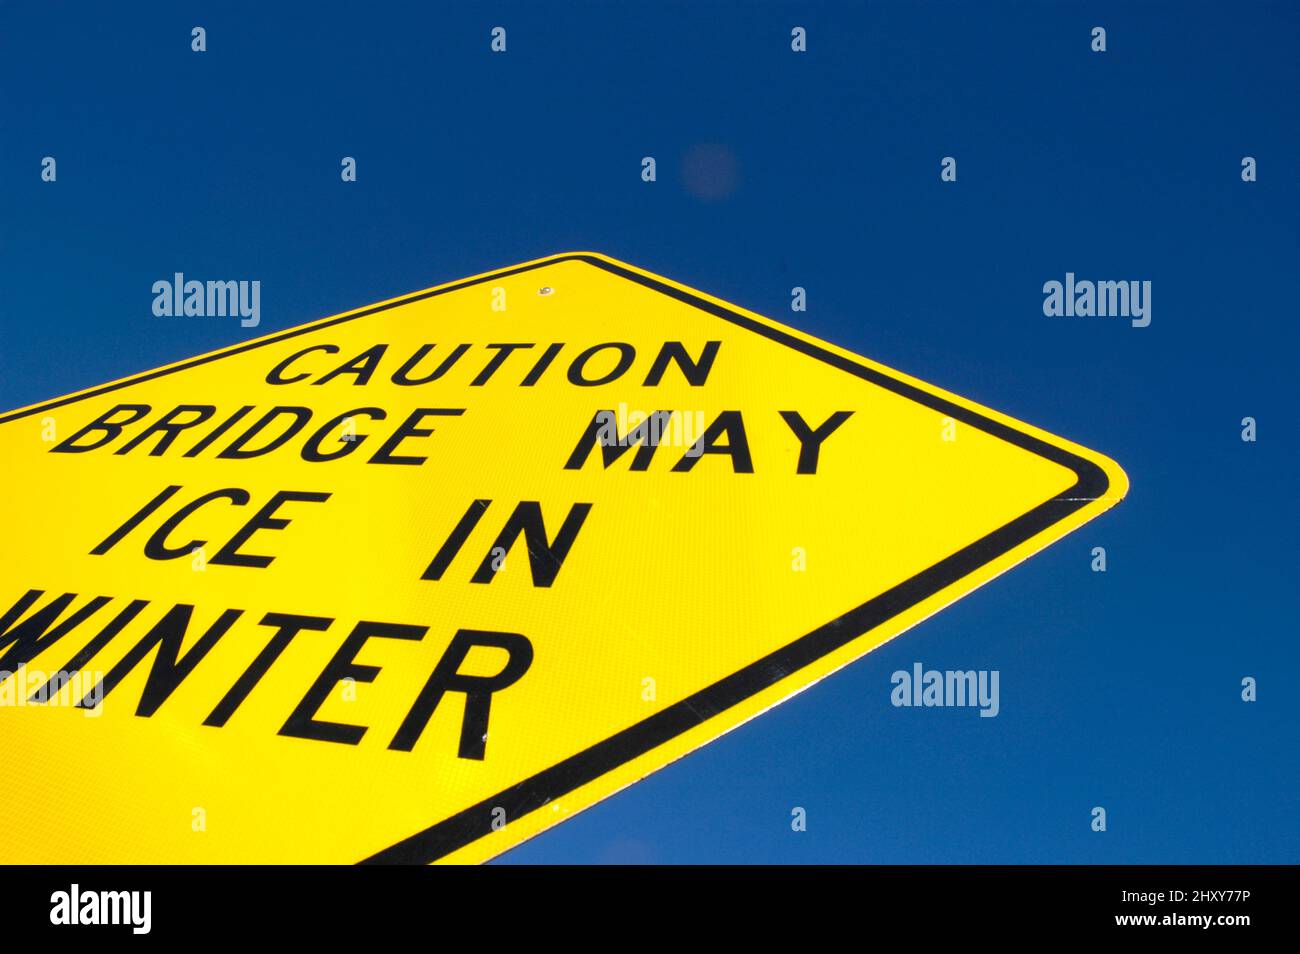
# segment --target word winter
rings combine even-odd
[[[243,672],[227,671],[226,692],[208,701],[212,707],[202,724],[209,729],[223,729],[296,638],[324,633],[341,634],[334,618],[278,612],[250,614],[241,609],[224,609],[196,641],[187,639],[196,607],[176,603],[151,623],[134,624],[150,600],[126,600],[88,641],[80,643],[52,680],[79,671],[125,631],[138,633],[138,640],[75,706],[81,708],[110,705],[108,698],[152,654],[145,682],[134,709],[136,717],[150,718],[177,692],[229,632],[242,651]],[[463,712],[450,716],[461,721],[458,758],[484,760],[493,698],[520,680],[530,670],[534,653],[532,642],[523,634],[460,628],[449,638],[439,633],[427,680],[398,725],[386,727],[393,731],[387,749],[411,753],[446,696],[464,695]],[[352,626],[315,679],[300,687],[300,702],[284,713],[278,736],[358,746],[370,726],[317,719],[318,711],[342,683],[372,683],[383,667],[359,663],[355,659],[372,639],[423,642],[431,627],[361,620]],[[66,593],[38,607],[43,591],[30,590],[0,617],[0,664],[18,668],[73,633],[72,642],[94,630],[90,622],[111,599],[100,595],[60,622],[56,622],[78,597]],[[478,647],[503,650],[505,658],[492,675],[463,672],[467,658]],[[39,688],[29,701],[47,702],[64,684]]]

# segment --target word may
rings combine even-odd
[[[51,896],[50,922],[55,925],[131,925],[133,934],[148,934],[151,929],[151,891],[81,891],[78,884],[72,883],[70,891],[56,891]]]
[[[1065,284],[1051,279],[1043,285],[1044,295],[1043,314],[1050,317],[1131,317],[1132,327],[1147,327],[1151,321],[1151,281],[1076,281],[1074,272],[1067,272]]]
[[[260,281],[186,281],[182,273],[175,273],[172,281],[162,280],[155,282],[151,288],[154,295],[153,314],[158,317],[213,317],[240,316],[242,328],[257,327],[260,323]]]
[[[658,409],[625,433],[618,432],[616,416],[614,410],[599,410],[594,415],[564,466],[566,470],[580,470],[599,445],[603,467],[607,470],[633,447],[638,447],[628,467],[631,472],[647,472],[673,416],[679,412]],[[754,467],[742,411],[728,410],[720,412],[672,468],[672,472],[691,472],[705,454],[729,456],[734,473],[754,473]],[[814,428],[796,411],[780,411],[780,416],[800,445],[796,473],[801,474],[816,474],[822,445],[854,412],[850,410],[835,411],[820,425]]]
[[[891,693],[891,702],[896,707],[952,707],[979,706],[981,718],[997,716],[1000,709],[999,694],[1000,671],[923,671],[922,663],[916,662],[911,672],[900,670],[892,673],[891,682],[895,687]]]

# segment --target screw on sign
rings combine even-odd
[[[702,745],[873,649],[1116,504],[1128,488],[1123,471],[1102,455],[716,298],[595,253],[565,253],[406,295],[0,416],[0,521],[0,725],[10,766],[43,765],[42,770],[0,772],[0,860],[12,862],[466,862],[494,856]],[[53,416],[63,439],[42,440],[43,423]],[[188,823],[193,805],[205,807],[201,832]]]

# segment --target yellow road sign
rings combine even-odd
[[[755,314],[601,255],[575,252],[539,260],[409,295],[0,416],[0,508],[6,533],[0,556],[0,860],[7,862],[233,862],[480,861],[505,850],[726,732],[888,640],[1118,502],[1128,481],[1108,458]]]

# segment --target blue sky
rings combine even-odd
[[[1292,4],[621,3],[343,4],[168,3],[98,6],[54,2],[0,4],[0,408],[20,406],[400,293],[558,251],[594,249],[698,287],[1102,451],[1124,466],[1133,488],[1119,508],[806,693],[504,857],[505,862],[1300,862],[1296,610],[1296,264],[1300,246],[1299,10]],[[176,272],[262,281],[262,326],[253,333],[232,321],[165,321],[151,315],[151,284]],[[938,668],[999,669],[1003,704],[996,720],[964,710],[893,709],[889,674],[916,661]],[[1041,285],[1065,276],[1152,281],[1152,324],[1043,317]],[[690,168],[698,155],[719,157],[735,174],[703,196]],[[489,53],[489,29],[507,27],[508,53]],[[357,157],[358,182],[340,183],[339,157]],[[808,312],[789,314],[791,286],[808,289]],[[939,182],[940,157],[957,158],[958,182]],[[1107,547],[1109,572],[1090,572],[1091,547]],[[1240,701],[1243,676],[1259,679],[1259,702]],[[1089,830],[1092,806],[1108,808],[1108,832]],[[658,182],[640,181],[641,157],[657,157]],[[1257,157],[1258,182],[1241,182],[1241,157]],[[190,52],[190,29],[207,28],[208,52]],[[808,52],[789,51],[794,25],[808,29]],[[1107,28],[1107,52],[1089,51],[1091,27]],[[791,806],[807,808],[808,831],[790,831]],[[57,183],[39,180],[45,155],[58,158]],[[1240,440],[1242,417],[1258,419],[1258,442]]]

